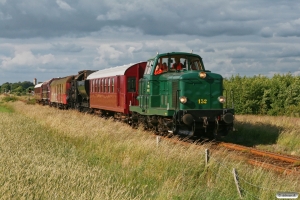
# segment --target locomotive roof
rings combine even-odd
[[[115,76],[120,75],[124,75],[127,69],[132,66],[137,64],[139,63],[129,63],[131,64],[109,68],[108,68],[101,70],[95,72],[91,74],[87,77],[87,79],[91,79],[107,77]]]
[[[41,87],[43,83],[40,83],[36,85],[33,87],[36,88]]]
[[[200,55],[192,53],[184,52],[167,52],[169,53],[164,53],[158,54],[154,57],[149,59],[149,60],[154,59],[157,57],[168,56],[174,56],[178,55],[187,56],[191,56],[200,57],[200,59],[202,59]]]

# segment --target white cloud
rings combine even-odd
[[[56,0],[57,5],[62,9],[65,10],[69,11],[76,10],[70,6],[70,5],[65,2],[61,0]]]
[[[96,19],[101,21],[102,20],[118,20],[122,19],[122,16],[120,12],[109,12],[105,15],[101,15],[97,16],[97,17]]]
[[[8,14],[6,15],[1,12],[0,13],[0,20],[8,20],[12,19],[12,16]]]
[[[300,76],[300,71],[297,71],[292,74],[295,76]]]
[[[295,36],[300,37],[300,18],[297,18],[299,19],[288,21],[289,22],[280,23],[278,24],[278,28],[277,35],[280,36],[286,37],[291,36]]]
[[[55,61],[55,57],[51,54],[41,55],[35,55],[30,51],[16,51],[14,57],[6,57],[2,58],[2,62],[1,63],[0,68],[8,70],[9,69],[16,68],[20,66],[23,67],[30,68],[35,66],[42,65]]]
[[[116,49],[110,45],[106,44],[102,45],[100,45],[97,49],[97,51],[99,55],[94,59],[93,64],[96,67],[101,68],[99,69],[106,68],[108,65],[109,67],[109,61],[119,61],[119,60],[124,54],[124,53]]]

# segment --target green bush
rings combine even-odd
[[[289,73],[284,75],[277,74],[270,78],[261,75],[252,77],[242,77],[238,75],[232,77],[224,80],[224,86],[227,91],[233,91],[233,97],[228,95],[228,99],[231,103],[233,101],[235,106],[235,110],[237,114],[250,114],[271,115],[275,116],[281,115],[285,115],[289,116],[294,115],[296,116],[299,115],[300,105],[300,76],[294,76]]]
[[[2,101],[5,102],[10,102],[10,101],[14,102],[18,100],[18,98],[14,96],[6,96],[2,98]]]

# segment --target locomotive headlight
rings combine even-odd
[[[179,97],[180,102],[183,104],[185,104],[187,101],[187,97],[183,96]]]
[[[207,78],[206,77],[206,73],[204,72],[200,72],[199,75],[201,79]]]
[[[220,103],[225,103],[226,99],[224,96],[219,96],[218,99]]]

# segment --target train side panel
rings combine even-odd
[[[50,98],[51,106],[55,106],[61,108],[68,108],[69,91],[71,86],[71,82],[74,78],[73,74],[72,76],[65,77],[63,78],[59,78],[53,81],[52,82],[50,85]]]
[[[90,107],[93,109],[97,109],[102,110],[108,112],[119,112],[125,114],[129,113],[129,104],[139,105],[136,99],[138,92],[138,80],[143,74],[146,66],[146,62],[142,62],[136,64],[128,65],[115,68],[115,71],[108,69],[101,71],[100,69],[95,76],[90,79]]]

